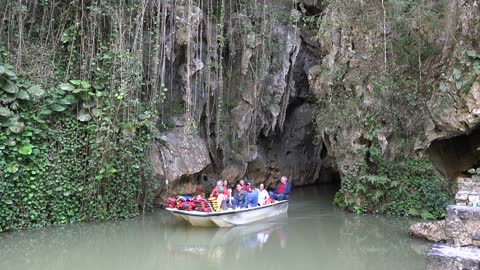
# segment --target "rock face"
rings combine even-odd
[[[450,246],[448,245],[434,244],[428,254],[427,266],[427,270],[480,270],[480,249],[459,247]]]
[[[197,179],[222,177],[232,183],[241,178],[248,177],[256,183],[264,182],[268,186],[277,181],[282,175],[286,175],[294,186],[317,182],[326,163],[322,163],[322,142],[315,140],[314,120],[316,115],[315,94],[309,85],[308,74],[310,67],[319,64],[322,58],[319,48],[320,44],[312,38],[314,34],[285,19],[293,13],[291,1],[272,1],[258,10],[240,7],[224,7],[224,22],[206,6],[194,4],[190,6],[191,18],[187,18],[187,1],[178,1],[167,10],[175,15],[174,26],[167,27],[168,37],[175,40],[168,49],[167,61],[170,66],[166,72],[167,82],[174,82],[166,88],[181,89],[181,94],[176,98],[181,98],[190,111],[186,116],[186,130],[197,130],[195,135],[174,130],[160,135],[157,144],[158,151],[153,154],[155,170],[161,184],[166,178],[184,186],[188,183],[198,183]],[[258,16],[257,12],[263,12],[269,16]],[[222,32],[227,33],[223,40],[219,37]],[[315,12],[321,12],[320,8],[314,8]],[[188,142],[186,146],[180,142]]]
[[[204,169],[211,163],[208,150],[205,142],[199,135],[186,133],[183,127],[178,127],[167,132],[160,134],[156,143],[156,148],[152,157],[154,172],[158,179],[162,179],[169,180],[172,184],[174,180],[179,180],[183,177],[187,177],[202,171]],[[186,193],[193,193],[193,186],[183,191]]]
[[[477,1],[433,1],[433,7],[419,5],[417,10],[395,20],[390,11],[405,8],[398,6],[389,6],[385,26],[381,2],[363,1],[316,1],[304,0],[293,6],[291,1],[270,1],[268,5],[254,8],[226,7],[221,18],[209,12],[209,7],[192,4],[188,13],[186,1],[178,1],[167,10],[174,16],[175,27],[167,27],[167,37],[174,45],[166,48],[167,57],[166,81],[171,83],[167,89],[181,89],[182,108],[189,112],[189,124],[206,146],[212,165],[198,172],[199,165],[190,172],[205,175],[211,178],[221,176],[233,182],[242,177],[252,178],[257,182],[273,183],[280,175],[286,175],[294,185],[308,184],[320,181],[327,170],[341,175],[358,176],[366,164],[369,170],[375,168],[367,148],[376,147],[386,159],[392,160],[419,157],[429,154],[441,174],[451,180],[480,161],[480,157],[476,150],[480,144],[474,139],[460,147],[460,140],[446,141],[454,136],[471,136],[480,122],[480,81],[473,69],[474,64],[465,65],[465,51],[480,51],[477,40],[480,33],[480,12]],[[156,171],[161,171],[170,166],[175,171],[183,166],[179,158],[171,163],[157,163]],[[319,20],[312,23],[299,21],[303,15]],[[157,173],[178,180],[183,172],[170,175]],[[177,141],[184,140],[183,135],[178,133]],[[407,43],[414,47],[400,47]],[[157,152],[155,160],[162,160]],[[420,17],[427,13],[433,16]]]
[[[414,236],[428,239],[428,240],[436,242],[446,241],[447,237],[446,235],[445,224],[445,220],[440,221],[421,223],[412,224],[409,229],[409,233]]]
[[[448,245],[444,245],[434,244],[428,254],[427,270],[433,270],[456,269],[463,270],[465,269],[480,270],[480,207],[470,207],[454,205],[447,206],[447,216],[445,222],[445,231],[438,233],[447,238]],[[471,247],[460,247],[462,246],[473,246]],[[433,237],[439,237],[438,235]]]
[[[454,205],[450,205],[446,207],[447,213],[446,219],[442,221],[438,221],[434,222],[413,224],[410,228],[410,234],[430,240],[435,242],[446,241],[447,243],[454,244],[458,246],[473,246],[480,247],[480,207],[471,207]]]
[[[480,82],[475,74],[471,82],[461,92],[456,88],[453,70],[462,68],[457,64],[466,56],[461,52],[468,48],[479,50],[476,44],[480,31],[478,1],[445,1],[439,4],[444,5],[441,13],[450,19],[446,20],[440,19],[442,32],[432,28],[425,37],[433,47],[440,48],[440,54],[422,64],[425,68],[417,76],[425,95],[418,93],[416,99],[424,98],[424,103],[416,105],[389,92],[392,86],[374,73],[383,72],[382,68],[388,71],[394,70],[393,84],[398,86],[397,92],[407,89],[408,85],[402,85],[402,76],[408,73],[407,66],[391,65],[397,59],[388,59],[388,54],[393,52],[387,51],[387,59],[383,59],[383,49],[378,46],[384,42],[384,29],[389,37],[386,41],[388,46],[397,44],[395,29],[390,29],[390,23],[383,29],[382,8],[378,3],[373,4],[361,1],[349,4],[345,1],[341,1],[326,8],[318,35],[321,41],[324,58],[322,64],[311,68],[309,74],[310,85],[315,89],[320,99],[326,99],[325,108],[320,107],[319,126],[323,131],[329,153],[334,156],[341,173],[355,173],[356,164],[365,159],[357,150],[366,147],[373,141],[377,141],[382,152],[388,158],[423,153],[434,141],[472,132],[480,121]],[[372,116],[372,110],[381,114],[373,139],[368,125],[364,120]],[[420,18],[408,18],[417,29],[424,27]],[[384,110],[380,109],[390,102],[397,104]],[[337,117],[336,121],[328,121],[333,115]],[[449,163],[438,165],[440,170]],[[413,77],[408,75],[409,81]]]
[[[458,206],[452,205],[447,207],[446,228],[446,236],[449,242],[453,242],[455,245],[464,246],[475,246],[480,247],[480,207],[474,207]]]

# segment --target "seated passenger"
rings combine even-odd
[[[217,187],[222,185],[222,181],[220,180],[218,180],[216,185],[212,190],[209,197],[213,197],[217,198],[218,194],[217,189]]]
[[[247,179],[243,180],[242,178],[239,182],[242,186],[242,189],[248,193],[249,193],[249,186],[251,183],[251,181]]]
[[[264,205],[265,201],[266,200],[270,197],[267,191],[267,190],[264,189],[264,185],[263,183],[259,185],[259,192],[258,199],[258,203],[260,206]]]
[[[228,181],[227,180],[223,180],[223,185],[225,189],[225,190],[224,194],[228,196],[231,196],[231,192],[232,192],[231,188],[229,188],[228,183]]]
[[[235,195],[234,196],[232,205],[234,209],[241,208],[246,208],[248,205],[248,193],[244,190],[243,190],[241,185],[237,183]]]
[[[205,196],[204,188],[202,184],[198,184],[196,187],[196,189],[194,195],[194,199],[203,199]]]
[[[250,207],[254,207],[258,206],[258,202],[259,192],[255,187],[254,185],[249,185],[249,190],[250,192],[248,196],[249,206]]]
[[[224,193],[224,188],[222,183],[221,185],[217,186],[217,199],[218,205],[219,205],[221,210],[226,210],[228,209],[227,202],[227,198]]]
[[[226,195],[228,207],[231,207],[232,199],[232,189],[228,187],[228,182],[229,181],[225,180],[224,179],[223,184],[225,190],[224,194]]]
[[[282,176],[281,179],[281,183],[273,193],[270,193],[270,197],[276,200],[288,200],[290,191],[291,190],[291,186],[288,182],[287,184],[287,178],[284,176]]]

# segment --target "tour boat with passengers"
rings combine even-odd
[[[197,211],[180,210],[176,208],[164,208],[179,219],[187,222],[193,226],[199,226],[206,227],[210,226],[229,227],[247,224],[269,218],[284,214],[287,214],[288,206],[288,200],[284,200],[280,201],[274,201],[273,203],[265,205],[247,208],[233,209],[218,211],[207,212]]]

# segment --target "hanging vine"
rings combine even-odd
[[[248,155],[258,136],[257,121],[261,115],[262,97],[266,90],[264,81],[268,73],[273,21],[270,6],[273,2],[265,0],[156,0],[42,1],[0,0],[0,82],[0,114],[1,127],[0,148],[5,158],[0,162],[6,172],[1,177],[0,221],[0,231],[51,224],[132,216],[147,208],[152,201],[152,191],[159,186],[148,165],[154,135],[176,126],[178,115],[185,118],[185,132],[205,136],[210,150],[218,152],[217,158],[225,160],[242,159],[235,154]],[[234,128],[228,128],[226,120],[241,102],[246,102],[253,108],[248,112],[253,128],[239,138]],[[245,73],[239,72],[236,65],[244,45],[252,50]],[[35,185],[21,179],[43,178]],[[12,166],[13,162],[20,154],[23,159],[19,166]],[[45,93],[34,99],[27,99],[39,90]],[[4,70],[15,73],[11,78]],[[25,205],[24,201],[41,207]],[[13,147],[11,141],[20,142]],[[239,44],[247,39],[249,44]]]

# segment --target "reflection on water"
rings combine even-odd
[[[273,239],[278,239],[280,243],[280,247],[286,247],[286,228],[287,222],[286,217],[280,218],[270,219],[266,222],[252,224],[248,226],[243,226],[227,228],[198,228],[181,226],[170,232],[166,241],[167,252],[172,256],[183,257],[186,259],[204,259],[217,264],[222,265],[232,260],[237,261],[245,257],[249,257],[262,251],[268,242],[276,241]]]
[[[182,269],[194,267],[221,269],[242,269],[249,267],[268,269],[294,269],[314,267],[324,269],[425,269],[425,253],[430,245],[425,242],[409,238],[405,230],[412,221],[407,219],[378,216],[358,216],[341,211],[331,206],[332,196],[327,187],[318,188],[310,188],[296,189],[290,201],[288,217],[280,217],[259,223],[231,228],[198,228],[186,226],[177,222],[175,218],[162,210],[146,217],[123,221],[91,224],[81,224],[20,232],[0,236],[0,269],[141,269]]]

